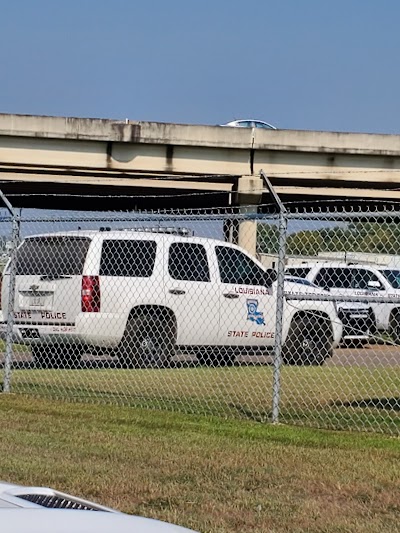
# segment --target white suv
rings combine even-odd
[[[338,315],[343,324],[343,332],[341,341],[347,345],[361,345],[368,342],[371,335],[371,307],[367,304],[356,302],[336,302],[336,307]],[[297,284],[297,286],[302,288],[304,293],[306,288],[312,287],[318,290],[314,292],[320,293],[323,301],[324,295],[329,295],[329,291],[323,289],[307,279],[302,277],[298,277],[289,274],[285,276],[285,280]],[[290,266],[287,270],[290,272]]]
[[[177,349],[199,351],[217,364],[231,364],[237,353],[248,349],[263,351],[275,346],[276,292],[273,285],[276,275],[239,247],[218,240],[178,235],[175,229],[171,233],[121,230],[117,231],[80,231],[30,236],[23,241],[17,250],[14,314],[14,333],[30,344],[36,365],[74,365],[84,352],[107,353],[117,356],[122,363],[134,366],[167,366]],[[333,303],[301,300],[294,305],[285,302],[283,336],[285,343],[284,356],[285,362],[303,364],[322,364],[339,342],[343,329]],[[3,320],[6,321],[10,267],[10,263],[6,266],[2,291]]]
[[[309,262],[288,266],[286,270],[289,274],[302,277],[325,289],[329,290],[331,294],[354,296],[362,298],[363,296],[374,297],[384,297],[393,301],[375,303],[369,302],[372,311],[371,318],[372,328],[382,332],[388,332],[396,343],[400,343],[400,269],[396,269],[363,264],[351,264],[331,262]]]

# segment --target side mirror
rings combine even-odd
[[[382,287],[381,286],[379,281],[368,281],[367,285],[368,289],[374,290],[378,290]]]
[[[270,286],[277,280],[277,271],[274,269],[267,269],[264,276],[264,284],[269,287]]]

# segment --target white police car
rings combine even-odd
[[[128,515],[83,499],[48,488],[40,487],[26,487],[8,483],[0,482],[0,517],[1,531],[5,533],[142,533],[196,533],[191,530],[156,520],[135,516]]]

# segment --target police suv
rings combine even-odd
[[[371,309],[368,304],[357,302],[341,302],[336,302],[336,309],[339,317],[343,324],[342,343],[348,345],[361,345],[366,343],[370,340],[371,332],[372,318]],[[286,294],[293,294],[293,282],[297,285],[299,293],[303,292],[306,287],[313,287],[319,291],[322,301],[325,295],[329,295],[329,291],[323,289],[312,282],[305,278],[286,274],[285,277],[286,282],[290,280],[292,286],[290,292],[285,291]],[[290,266],[287,270],[290,272]]]
[[[389,301],[376,303],[372,301],[368,303],[371,309],[371,325],[373,330],[388,332],[396,343],[400,343],[400,269],[363,264],[352,264],[323,261],[294,264],[289,266],[285,269],[288,274],[304,278],[333,294],[358,297],[362,300],[362,296],[375,297],[385,297]]]
[[[15,263],[6,265],[2,290],[3,322],[7,317],[10,272],[15,273],[14,333],[30,346],[37,366],[72,366],[79,361],[83,353],[108,354],[118,357],[121,364],[132,366],[167,366],[177,351],[192,350],[213,364],[231,364],[238,353],[250,350],[255,353],[271,350],[275,343],[276,307],[276,272],[267,269],[244,250],[232,244],[212,239],[195,237],[175,228],[146,231],[142,230],[76,231],[28,236],[19,246]],[[342,326],[332,302],[302,301],[284,303],[283,347],[284,362],[298,364],[322,364],[339,342],[342,332]]]

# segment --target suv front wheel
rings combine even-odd
[[[392,312],[389,323],[389,333],[391,337],[395,344],[400,344],[400,312],[397,308],[396,310]]]
[[[282,358],[284,363],[298,365],[322,365],[326,359],[332,355],[332,343],[333,341],[331,328],[328,318],[320,317],[304,316],[306,317],[295,317],[291,324],[287,338],[282,350]]]

